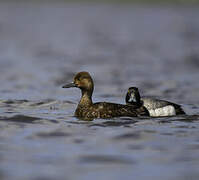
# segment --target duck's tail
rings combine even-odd
[[[185,112],[180,105],[174,104],[175,109],[176,111],[176,115],[180,115],[187,114]]]
[[[186,114],[184,110],[180,107],[181,108],[176,109],[176,113],[177,115],[181,115]]]

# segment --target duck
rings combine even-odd
[[[151,117],[160,117],[169,116],[182,115],[186,114],[182,108],[181,105],[175,104],[175,103],[164,100],[157,99],[148,97],[145,97],[141,98],[139,91],[137,87],[130,87],[126,95],[126,103],[127,105],[131,105],[143,106],[148,110]]]
[[[109,118],[119,117],[126,116],[130,117],[145,116],[149,116],[149,112],[148,111],[145,107],[141,106],[133,105],[133,107],[128,105],[123,104],[119,104],[108,102],[101,102],[93,103],[92,99],[92,95],[94,90],[94,84],[93,80],[91,76],[88,72],[82,71],[83,72],[79,72],[73,77],[73,82],[62,86],[62,88],[70,88],[75,87],[80,89],[81,91],[81,98],[79,102],[75,111],[74,116],[80,119],[87,120],[92,120],[98,118],[106,119]]]

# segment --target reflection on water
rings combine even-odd
[[[1,3],[0,10],[0,115],[0,179],[32,179],[37,180],[50,179],[133,179],[161,179],[169,180],[198,179],[199,175],[198,171],[199,157],[198,149],[199,145],[199,95],[198,68],[199,26],[198,19],[199,13],[198,8],[168,7],[111,6],[59,4],[11,4]],[[161,98],[180,103],[188,115],[175,117],[153,118],[131,118],[127,117],[110,119],[97,119],[91,122],[82,121],[75,118],[73,114],[80,97],[80,91],[76,89],[65,90],[61,88],[62,84],[72,81],[73,75],[77,72],[82,70],[90,72],[94,79],[95,83],[94,101],[108,101],[124,103],[124,97],[129,86],[138,86],[143,95]]]

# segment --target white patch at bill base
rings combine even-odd
[[[135,96],[131,94],[130,98],[129,98],[128,102],[136,102],[136,100]]]

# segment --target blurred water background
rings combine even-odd
[[[145,3],[141,4],[128,1],[116,3],[73,2],[37,1],[0,1],[0,179],[18,180],[93,179],[97,180],[106,179],[119,180],[123,178],[128,179],[153,180],[157,179],[168,180],[198,180],[199,176],[199,61],[199,7],[197,1],[184,1],[176,0],[171,3]],[[91,122],[81,121],[72,116],[80,97],[80,91],[76,89],[62,89],[61,87],[64,83],[71,82],[75,73],[80,71],[89,71],[95,81],[94,101],[109,101],[119,103],[125,103],[124,98],[128,87],[133,86],[139,87],[141,94],[168,100],[181,104],[188,116],[157,118],[118,118],[106,120],[98,119]]]

